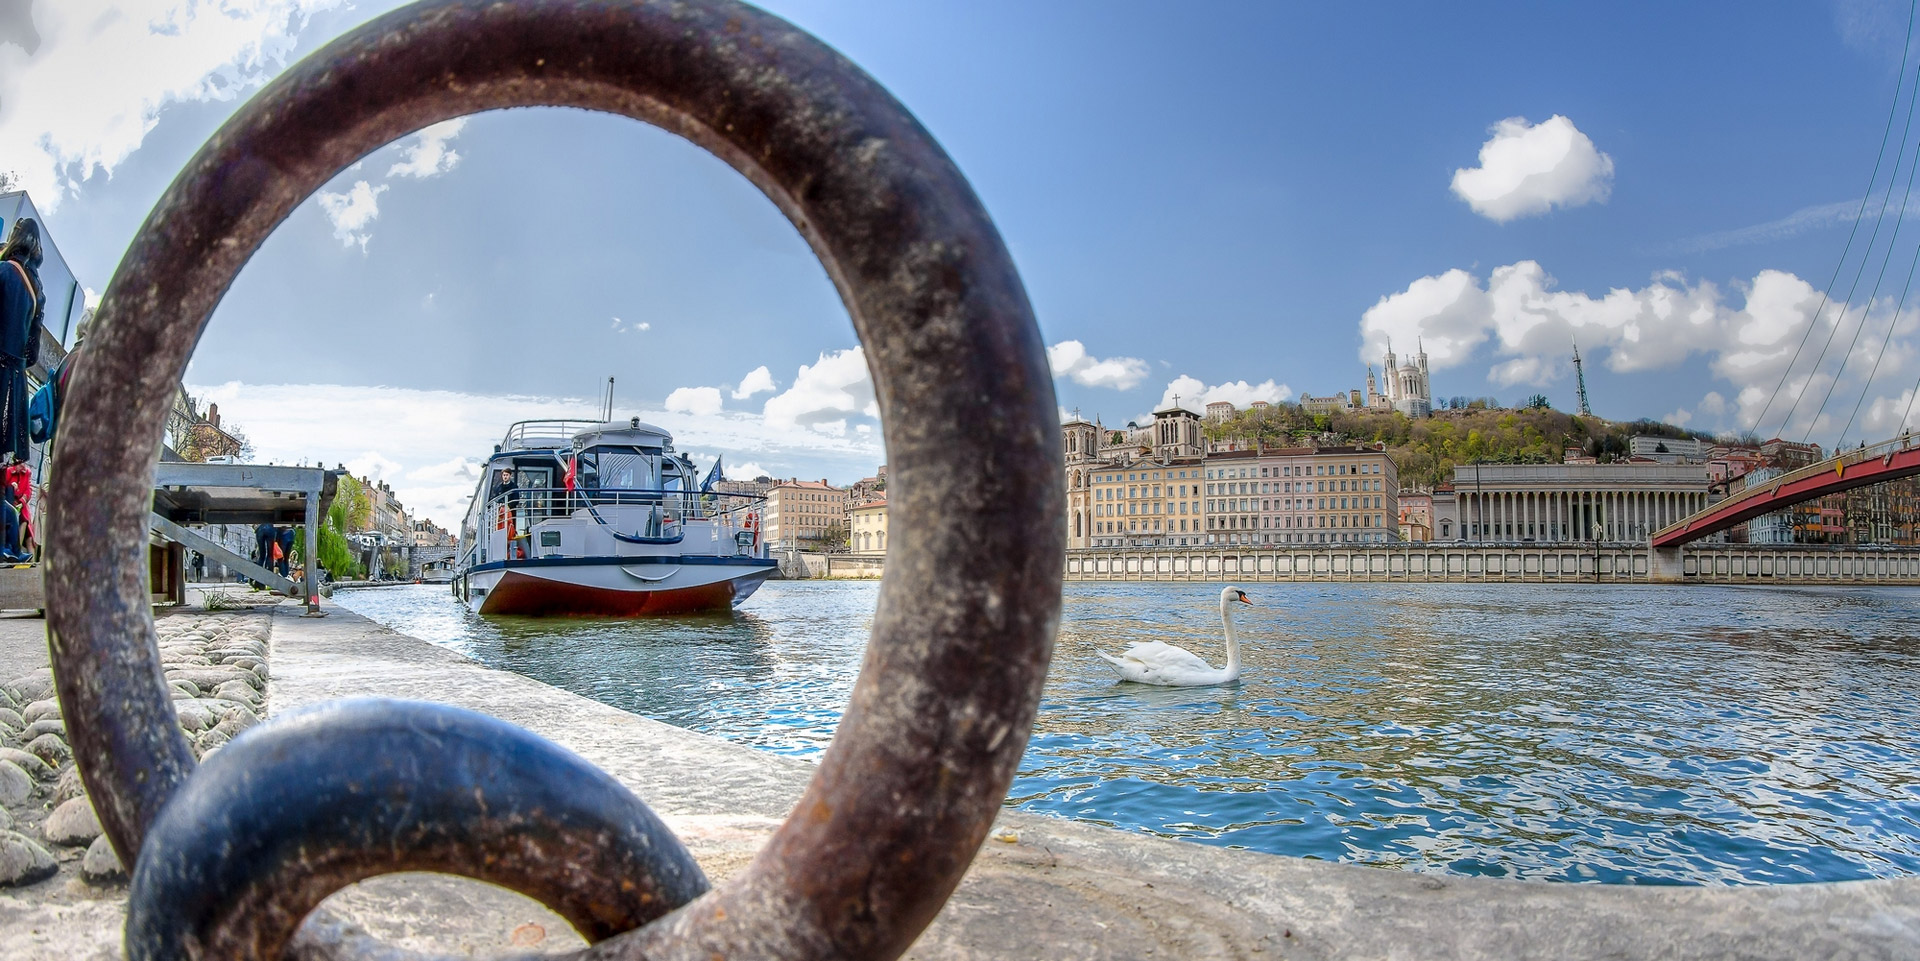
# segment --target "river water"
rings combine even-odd
[[[1845,880],[1920,874],[1920,592],[1897,589],[1770,589],[1573,585],[1254,585],[1235,618],[1245,646],[1243,679],[1231,687],[1170,689],[1122,683],[1093,652],[1162,639],[1223,663],[1217,585],[1067,584],[1062,627],[1035,733],[1007,803],[1028,810],[1210,844],[1419,871],[1583,882],[1739,884]],[[644,716],[782,754],[814,758],[826,747],[858,669],[879,587],[873,582],[770,582],[733,615],[624,621],[475,617],[438,585],[344,591],[335,600],[404,633]]]

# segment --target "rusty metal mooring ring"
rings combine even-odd
[[[617,113],[664,127],[716,153],[761,188],[806,237],[838,289],[868,355],[894,479],[889,508],[896,531],[863,668],[834,741],[794,812],[745,872],[674,914],[587,949],[594,957],[897,957],[933,917],[982,843],[1026,744],[1057,627],[1064,542],[1064,482],[1052,382],[1031,308],[1003,243],[958,169],[901,104],[841,55],[776,17],[730,0],[426,0],[372,21],[310,56],[253,97],[196,155],[151,213],[108,287],[66,405],[49,502],[47,585],[49,630],[63,715],[103,829],[129,865],[161,810],[195,771],[162,680],[143,557],[153,473],[171,393],[209,316],[241,267],[280,221],[338,171],[407,133],[472,112],[516,106],[572,106]]]

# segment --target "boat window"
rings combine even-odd
[[[655,460],[638,449],[629,447],[594,447],[578,454],[576,466],[576,486],[584,490],[651,490],[659,487],[654,472]]]

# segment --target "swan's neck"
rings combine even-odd
[[[1240,667],[1240,649],[1233,622],[1230,603],[1224,598],[1221,603],[1221,615],[1224,629],[1227,655],[1225,670],[1230,677],[1238,674]]]

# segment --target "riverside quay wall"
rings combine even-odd
[[[1207,548],[1093,548],[1068,551],[1065,575],[1068,581],[1246,581],[1668,583],[1831,585],[1844,584],[1920,585],[1920,551],[1752,545],[1717,545],[1659,550],[1640,545],[1485,545],[1405,544],[1401,545],[1300,547],[1291,549]]]

